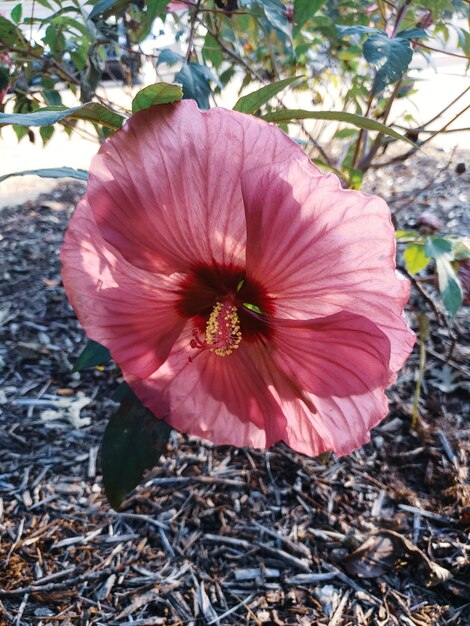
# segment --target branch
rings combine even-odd
[[[191,56],[196,28],[198,20],[197,18],[200,6],[202,0],[197,0],[197,2],[194,6],[192,12],[190,27],[190,31],[188,41],[188,45],[185,57],[185,62],[187,63]]]
[[[435,52],[441,53],[445,55],[451,56],[468,60],[470,60],[470,56],[464,55],[462,55],[455,53],[439,49],[434,48],[424,44],[416,40],[414,40],[414,44],[422,48]]]
[[[361,160],[360,169],[364,170],[370,163],[381,144],[382,139],[380,134],[378,134],[367,156],[363,155]],[[399,29],[401,23],[407,11],[408,7],[411,3],[411,0],[404,0],[403,4],[398,10],[391,38],[393,39],[396,35]],[[362,128],[358,136],[352,161],[352,167],[354,168],[358,160],[363,139],[365,132]],[[385,110],[383,123],[385,124],[393,102],[398,92],[401,81],[400,79],[395,86],[394,90],[388,101],[386,110]],[[374,97],[374,82],[368,100],[365,116],[368,117]]]
[[[461,98],[470,90],[470,86],[469,86],[461,93],[448,105],[439,113],[432,118],[427,122],[423,124],[419,128],[419,129],[423,129],[437,119],[442,116],[442,114],[448,110],[450,108]]]
[[[437,135],[443,132],[459,117],[469,109],[470,109],[470,105],[468,105],[462,110],[441,128],[432,134],[427,138],[416,148],[412,148],[407,152],[403,154],[393,158],[388,161],[384,163],[378,163],[369,165],[371,168],[376,169],[398,162],[406,160],[409,156],[413,155],[416,151],[431,140]]]

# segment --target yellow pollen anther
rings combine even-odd
[[[242,337],[237,309],[232,303],[228,302],[223,303],[218,302],[214,307],[207,322],[205,335],[206,343],[210,346],[215,346],[209,350],[219,356],[226,356],[230,354],[239,347]]]

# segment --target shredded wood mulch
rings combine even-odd
[[[417,426],[411,429],[411,409],[419,364],[418,347],[390,391],[391,413],[372,433],[371,443],[346,458],[323,461],[302,457],[281,444],[266,452],[218,447],[174,433],[166,454],[116,514],[103,497],[99,444],[107,420],[117,406],[109,399],[120,378],[115,365],[72,374],[71,367],[86,341],[66,298],[60,280],[58,254],[67,220],[84,187],[70,182],[33,203],[1,211],[0,389],[0,625],[103,625],[115,626],[260,624],[275,625],[382,626],[469,625],[470,597],[468,454],[469,450],[469,348],[464,339],[469,312],[461,311],[452,329],[447,326],[431,281],[419,283],[422,292],[414,290],[409,310],[426,312],[432,325]],[[423,209],[431,209],[443,221],[443,232],[470,232],[464,211],[470,197],[470,177],[454,172],[463,155],[448,163],[444,154],[434,161],[422,156],[379,172],[369,185],[392,202],[400,228],[413,227]]]

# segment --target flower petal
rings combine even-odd
[[[345,310],[367,317],[383,330],[391,342],[392,351],[390,367],[397,372],[411,351],[415,338],[407,325],[402,312],[409,295],[409,282],[399,277],[395,270],[395,240],[388,207],[381,199],[356,191],[343,190],[335,176],[316,176],[301,161],[289,162],[246,172],[241,179],[247,224],[247,279],[259,280],[275,300],[276,316],[294,318],[306,318],[323,317]]]
[[[63,282],[67,293],[81,323],[90,338],[106,346],[120,366],[137,376],[145,377],[155,371],[166,359],[185,322],[176,310],[177,298],[176,286],[179,277],[175,275],[169,277],[148,273],[128,264],[118,252],[104,242],[97,229],[87,200],[82,200],[77,207],[69,224],[61,254]]]
[[[104,143],[92,162],[87,195],[100,231],[105,240],[115,246],[130,263],[144,269],[164,272],[187,271],[194,265],[213,262],[224,266],[244,264],[246,230],[240,184],[241,173],[252,168],[296,158],[307,160],[302,150],[281,131],[253,117],[218,108],[202,113],[193,101],[186,100],[172,105],[162,105],[141,111],[130,118],[123,128]]]
[[[347,397],[318,397],[308,394],[306,401],[280,398],[280,405],[287,419],[287,425],[283,439],[288,445],[299,452],[312,456],[316,456],[325,452],[332,451],[339,456],[348,454],[370,440],[370,430],[388,414],[388,401],[382,388],[364,393]],[[316,411],[311,410],[312,405]]]
[[[249,353],[242,346],[229,356],[221,357],[207,351],[198,353],[189,347],[191,336],[190,322],[182,333],[167,361],[152,376],[145,380],[137,379],[123,372],[126,379],[140,400],[158,417],[164,417],[169,424],[183,432],[207,439],[219,445],[249,446],[259,448],[268,447],[280,439],[285,426],[283,414],[270,392],[266,381],[253,359],[253,352]]]
[[[187,323],[167,360],[153,375],[144,380],[134,377],[124,370],[124,376],[141,401],[159,418],[163,418],[172,426],[183,432],[208,439],[216,444],[266,448],[281,440],[299,452],[314,456],[330,450],[344,455],[369,440],[369,429],[387,414],[387,402],[382,388],[346,397],[320,397],[299,388],[299,382],[278,367],[276,360],[261,342],[241,344],[239,349],[223,358],[207,351],[199,354],[190,362],[195,353],[190,347],[191,323]]]
[[[366,318],[349,312],[342,312],[313,320],[286,320],[278,319],[271,322],[275,334],[273,338],[274,349],[272,356],[279,369],[294,382],[298,388],[322,397],[329,396],[343,397],[363,393],[388,384],[391,378],[391,373],[388,367],[390,356],[390,343],[387,337],[376,325]]]
[[[310,456],[315,456],[331,450],[338,455],[346,455],[370,440],[370,430],[388,414],[388,401],[381,387],[365,392],[343,397],[333,396],[320,397],[299,387],[298,381],[280,368],[267,350],[251,344],[248,348],[250,356],[255,352],[257,365],[265,380],[269,382],[269,389],[284,415],[284,420],[277,429],[282,428],[280,439],[297,451]]]

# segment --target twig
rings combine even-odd
[[[437,317],[439,322],[442,323],[442,320],[445,319],[436,302],[432,298],[424,289],[422,286],[411,273],[408,272],[405,267],[399,266],[398,268],[400,272],[404,273],[409,279],[420,294],[428,303],[430,305]]]
[[[434,48],[430,46],[424,44],[416,40],[414,40],[414,44],[422,48],[435,52],[441,53],[445,55],[451,56],[464,59],[466,60],[470,60],[470,57],[466,55],[462,55],[455,53],[439,49]]]
[[[443,430],[439,429],[438,431],[438,435],[444,450],[449,461],[454,465],[457,470],[459,469],[459,464],[457,455],[453,451],[447,438]]]
[[[253,593],[233,607],[217,617],[207,623],[209,626],[216,623],[225,618],[252,601],[256,597],[256,593]]]
[[[411,0],[405,0],[403,4],[398,11],[393,31],[391,37],[395,37],[397,33],[402,21],[404,18],[409,5],[411,4]]]
[[[470,90],[470,87],[468,87],[462,92],[454,99],[442,110],[436,115],[427,122],[423,124],[417,129],[415,130],[419,130],[423,129],[430,124],[440,117],[460,99]]]
[[[62,582],[54,583],[50,583],[45,585],[35,584],[29,585],[25,587],[9,590],[0,589],[0,597],[11,597],[26,594],[42,592],[49,592],[68,589],[69,588],[76,585],[98,579],[124,570],[137,559],[131,559],[119,566],[114,566],[95,572],[88,572]]]
[[[456,115],[440,129],[421,142],[419,146],[411,148],[409,151],[391,159],[388,161],[370,165],[371,168],[376,169],[392,164],[406,160],[408,157],[413,155],[417,150],[430,141],[437,135],[441,133],[447,129],[456,119],[462,115],[469,109],[470,109],[470,105],[468,105]]]
[[[412,413],[411,428],[415,429],[418,423],[420,415],[419,412],[419,402],[421,394],[421,389],[424,377],[426,364],[426,342],[429,338],[429,321],[426,315],[422,312],[418,315],[419,327],[419,336],[420,340],[419,345],[419,366],[412,408]]]
[[[285,562],[291,566],[302,571],[306,573],[311,573],[311,567],[307,564],[305,559],[300,559],[282,550],[261,542],[257,542],[257,546],[263,551]]]
[[[427,518],[443,523],[448,523],[455,524],[455,520],[451,518],[444,516],[416,507],[404,504],[398,504],[398,508],[407,512],[420,515],[423,517]]]
[[[185,62],[188,63],[190,59],[192,51],[194,39],[195,34],[198,20],[197,19],[198,14],[200,6],[202,0],[197,0],[196,5],[193,5],[188,41],[188,45],[185,57]]]
[[[353,156],[351,164],[353,169],[355,167],[358,159],[360,150],[365,131],[362,127],[357,139]],[[373,89],[372,89],[368,99],[367,106],[364,116],[368,118],[374,97],[374,93]]]
[[[169,526],[147,515],[131,513],[110,511],[97,511],[93,510],[87,512],[91,515],[102,516],[106,517],[111,516],[116,517],[119,519],[126,519],[140,521],[144,522],[148,524],[164,530],[169,530]]]
[[[403,4],[398,11],[396,16],[395,23],[391,37],[394,38],[405,15],[411,0],[405,0]],[[367,168],[373,157],[380,146],[382,141],[380,132],[375,139],[367,158],[361,158]],[[352,161],[352,167],[355,167],[359,157],[365,130],[361,129],[358,136]],[[383,123],[385,124],[394,100],[398,93],[399,88],[401,84],[401,79],[395,85],[394,90],[387,103],[387,106],[383,118]],[[373,83],[367,104],[365,115],[367,117],[370,111],[375,94],[374,93],[374,88],[375,78]],[[360,170],[365,168],[360,166]]]
[[[363,155],[358,165],[359,169],[364,171],[368,169],[375,155],[381,146],[382,144],[382,137],[380,133],[378,133],[372,144],[372,145],[367,155]],[[387,103],[386,107],[382,116],[381,122],[385,125],[391,110],[391,108],[398,94],[402,82],[401,78],[395,85],[392,93]]]

